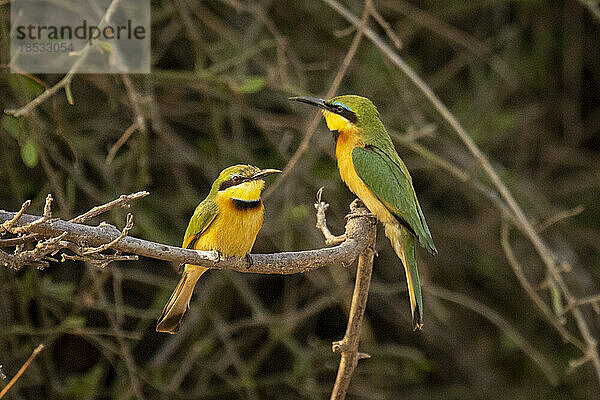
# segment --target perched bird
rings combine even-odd
[[[293,97],[289,100],[302,102],[321,108],[328,127],[333,132],[336,142],[336,155],[340,176],[352,192],[360,198],[367,207],[385,227],[385,233],[403,264],[405,270],[413,321],[414,329],[422,329],[423,311],[421,291],[415,255],[415,245],[417,241],[432,254],[437,253],[433,240],[416,195],[408,169],[397,153],[390,137],[382,123],[377,109],[369,99],[354,95],[344,95],[327,100],[310,97]]]
[[[223,170],[213,184],[209,194],[197,207],[189,223],[185,233],[182,247],[197,250],[213,250],[224,256],[233,257],[246,257],[252,248],[263,221],[263,204],[260,196],[264,186],[264,177],[281,171],[274,169],[260,169],[250,165],[234,165]],[[186,264],[181,279],[166,305],[156,327],[156,331],[174,334],[179,331],[181,320],[187,308],[197,281],[208,268]]]

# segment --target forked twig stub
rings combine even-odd
[[[326,217],[325,213],[329,206],[328,204],[322,201],[322,194],[324,190],[324,187],[321,187],[317,193],[317,197],[316,202],[314,206],[317,211],[316,216],[316,228],[321,231],[325,239],[325,245],[330,246],[335,245],[344,242],[346,239],[346,234],[336,236],[332,234],[327,225]]]
[[[140,191],[132,194],[124,195],[119,196],[118,198],[100,206],[96,206],[85,213],[78,216],[68,221],[70,222],[77,223],[81,223],[96,216],[105,212],[115,207],[119,206],[123,208],[129,208],[131,202],[140,199],[149,195],[150,193],[146,191]]]
[[[127,213],[127,219],[126,224],[119,236],[110,242],[97,247],[87,249],[82,252],[81,255],[87,255],[99,253],[103,251],[112,247],[126,236],[127,236],[129,232],[133,226],[133,216],[131,213]]]

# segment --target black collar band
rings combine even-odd
[[[253,200],[242,200],[240,199],[232,198],[233,205],[239,210],[244,210],[253,209],[261,206],[261,199]]]

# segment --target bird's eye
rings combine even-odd
[[[234,183],[239,183],[241,178],[238,176],[234,176],[233,175],[232,180]]]
[[[339,105],[337,106],[336,107],[336,111],[340,113],[344,112],[345,108],[343,106]]]

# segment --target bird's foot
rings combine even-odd
[[[372,213],[352,212],[345,216],[346,221],[347,220],[355,218],[363,217],[376,218],[376,215]]]
[[[223,256],[221,252],[217,250],[213,250],[213,258],[215,262],[216,263],[221,262],[219,261],[223,260]]]
[[[252,267],[253,263],[253,262],[252,258],[250,254],[247,254],[245,257],[247,264],[246,269],[250,269]]]

